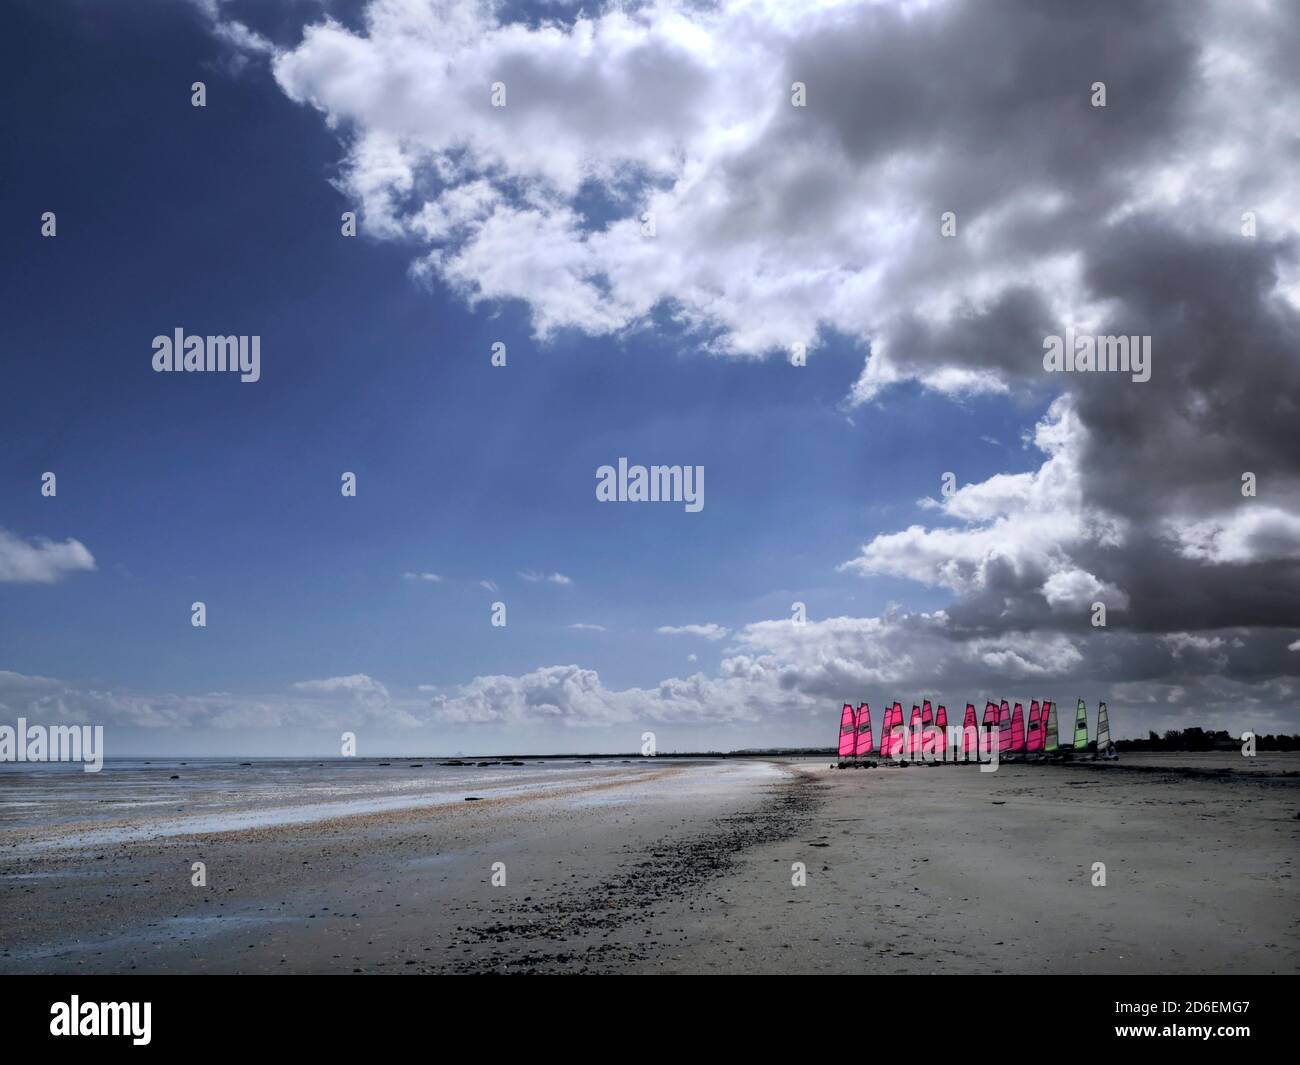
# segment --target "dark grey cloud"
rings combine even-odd
[[[1215,30],[1226,15],[1212,4],[944,4],[932,13],[877,7],[853,11],[793,47],[786,71],[802,71],[817,97],[811,136],[827,138],[867,166],[894,155],[934,153],[944,161],[927,172],[923,186],[933,210],[954,209],[967,233],[987,212],[996,218],[1004,283],[991,297],[961,299],[946,316],[905,308],[887,330],[887,358],[902,377],[952,369],[994,374],[1015,393],[1067,393],[1084,429],[1078,464],[1083,512],[1117,519],[1124,527],[1121,544],[1084,539],[1069,544],[1070,563],[1125,592],[1128,603],[1110,612],[1109,626],[1141,632],[1300,627],[1300,536],[1284,515],[1300,515],[1300,319],[1294,293],[1279,289],[1296,278],[1297,238],[1275,213],[1253,239],[1241,233],[1240,213],[1273,201],[1298,139],[1261,143],[1222,172],[1221,214],[1208,213],[1195,185],[1164,196],[1160,187],[1211,169],[1223,137],[1212,121],[1210,70],[1225,62]],[[1153,378],[1140,384],[1115,374],[1047,376],[1042,368],[1042,340],[1072,324],[1035,271],[1050,254],[1073,256],[1079,277],[1066,311],[1092,311],[1095,333],[1152,336]],[[1092,628],[1086,610],[1063,614],[1043,600],[1042,571],[995,558],[949,609],[955,624],[970,634],[1028,627],[1085,634]],[[1257,100],[1240,95],[1229,105],[1246,114],[1297,92],[1293,61],[1275,41],[1296,39],[1297,12],[1279,10],[1241,30],[1250,67]],[[1178,532],[1198,523],[1218,523],[1242,550],[1194,553]],[[980,265],[965,258],[955,272],[940,241],[911,264],[944,284]],[[1267,660],[1279,674],[1296,674],[1296,660],[1274,648]],[[1090,107],[1087,87],[1106,82],[1107,108]],[[1243,499],[1241,476],[1248,470],[1259,478],[1258,496]],[[783,124],[797,140],[803,116],[788,116]],[[1162,657],[1145,646],[1149,663]]]
[[[940,4],[923,13],[884,5],[848,8],[793,44],[785,67],[790,79],[806,81],[816,104],[808,109],[816,130],[832,140],[857,164],[871,164],[895,153],[940,153],[949,165],[936,171],[930,187],[949,205],[974,210],[1001,199],[1011,189],[1042,183],[1071,188],[1110,181],[1115,161],[1140,159],[1162,150],[1179,131],[1187,93],[1195,80],[1199,46],[1191,19],[1164,2],[1041,3],[1025,0],[995,2]],[[1091,84],[1105,82],[1109,109],[1101,111],[1090,106]],[[802,115],[789,115],[784,123],[792,137],[806,127]]]

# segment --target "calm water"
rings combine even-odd
[[[464,802],[467,798],[546,793],[612,774],[637,776],[655,768],[649,759],[527,759],[522,765],[446,766],[434,759],[265,759],[107,760],[101,773],[85,773],[78,764],[0,764],[0,840],[37,847],[85,844],[323,820],[335,816]]]

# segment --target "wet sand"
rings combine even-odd
[[[54,824],[9,816],[0,829],[0,972],[398,972],[992,972],[1195,973],[1300,971],[1300,905],[1293,876],[1300,838],[1300,756],[1262,754],[1253,761],[1227,755],[1134,755],[1117,765],[1003,766],[991,775],[964,766],[831,770],[823,759],[602,763],[548,777],[532,767],[466,773],[430,798],[425,787],[383,781],[365,795],[381,808],[337,806],[289,821],[257,813],[302,804],[301,790],[277,801],[254,795],[242,807],[256,827],[177,832],[177,817],[204,815],[193,792],[177,807],[158,803],[89,816],[83,800],[69,800]],[[353,792],[322,784],[317,808]],[[206,863],[207,887],[190,884],[195,860]],[[1106,886],[1092,886],[1094,862],[1106,863]],[[793,863],[803,863],[807,883],[795,887]],[[504,863],[505,884],[494,884],[494,863]]]

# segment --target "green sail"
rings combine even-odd
[[[1058,727],[1055,703],[1048,703],[1048,708],[1046,712],[1047,719],[1045,729],[1045,751],[1053,752],[1059,749],[1058,734]]]
[[[1073,746],[1076,751],[1086,750],[1088,744],[1087,717],[1086,706],[1081,698],[1078,702]]]

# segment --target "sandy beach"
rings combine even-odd
[[[739,972],[1292,973],[1300,970],[1300,912],[1293,877],[1300,823],[1300,755],[1164,755],[1072,766],[1005,765],[991,775],[966,766],[835,770],[823,759],[591,760],[443,768],[437,762],[112,765],[94,782],[73,771],[6,775],[0,783],[0,972],[181,973]],[[206,886],[192,884],[194,862],[205,863]],[[1105,864],[1106,886],[1093,886],[1097,862]]]

